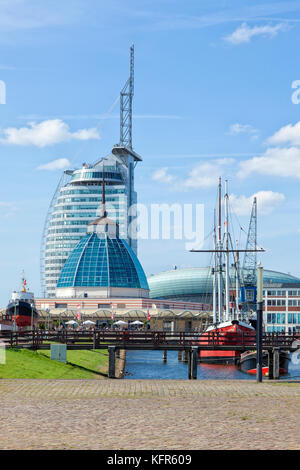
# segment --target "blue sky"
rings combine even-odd
[[[6,85],[6,104],[0,105],[0,150],[2,174],[0,192],[1,240],[0,267],[0,305],[5,306],[12,290],[19,287],[21,271],[25,270],[29,286],[39,295],[39,265],[41,236],[47,210],[62,170],[40,169],[49,163],[51,168],[67,162],[74,167],[106,155],[119,139],[118,103],[111,109],[128,75],[129,46],[135,43],[135,86],[133,144],[144,161],[136,167],[136,186],[140,203],[201,203],[205,204],[205,232],[210,232],[218,177],[228,178],[232,207],[242,226],[247,230],[252,196],[258,193],[259,243],[268,250],[261,258],[264,266],[300,276],[298,250],[300,234],[299,214],[300,144],[300,114],[297,92],[300,78],[298,50],[300,25],[300,3],[295,1],[254,1],[150,0],[107,1],[91,0],[43,0],[0,0],[0,78]],[[187,253],[184,241],[141,240],[138,255],[148,275],[174,266],[198,266],[207,264],[209,260],[204,255]]]

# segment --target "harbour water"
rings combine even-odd
[[[163,364],[163,351],[127,351],[126,358],[126,366],[124,379],[188,379],[188,365],[178,360],[178,355],[177,351],[168,351],[167,356],[167,362]],[[200,380],[206,379],[219,380],[228,380],[232,379],[247,380],[251,379],[255,381],[255,377],[242,372],[235,366],[227,365],[211,365],[202,363],[198,364],[197,379]],[[291,361],[289,367],[289,374],[281,378],[283,379],[295,379],[300,380],[300,363],[296,364]],[[297,360],[293,362],[299,362]]]

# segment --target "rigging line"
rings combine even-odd
[[[103,117],[98,120],[95,126],[95,128],[99,130],[103,127],[104,123],[108,118],[119,101],[120,100],[120,96],[118,95],[108,110],[104,115]],[[76,159],[82,152],[83,151],[83,147],[86,145],[86,141],[83,141],[81,145],[77,150],[71,157],[72,159]],[[95,163],[100,160],[98,158]]]
[[[205,241],[213,234],[214,230],[213,228],[204,238],[203,241]]]
[[[204,303],[207,304],[209,303],[209,297],[210,295],[208,291],[208,285],[211,274],[211,269],[213,261],[213,253],[211,253],[209,259],[210,257],[209,262],[207,272],[205,279],[205,284],[206,292],[204,298]]]
[[[229,199],[230,213],[233,214],[236,219],[238,225],[243,232],[247,235],[247,234],[246,230],[241,226],[243,225],[241,225],[236,213],[235,212],[232,208],[231,203],[230,205],[230,201]]]

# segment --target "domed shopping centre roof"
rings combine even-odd
[[[176,269],[164,272],[148,277],[148,282],[150,290],[150,298],[168,298],[182,296],[208,294],[212,293],[213,289],[213,277],[210,267],[202,267],[198,268],[186,268]],[[264,270],[264,284],[275,283],[300,283],[300,279],[289,274],[268,270]],[[230,278],[234,281],[234,270],[233,268],[230,274]]]
[[[68,258],[61,272],[59,280],[57,284],[57,288],[77,287],[108,287],[149,289],[146,277],[142,267],[136,256],[126,241],[117,237],[113,238],[109,237],[106,233],[88,233],[85,237],[81,239]]]

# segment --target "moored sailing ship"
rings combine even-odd
[[[213,324],[207,328],[205,332],[201,335],[200,346],[210,345],[213,343],[219,346],[224,346],[224,349],[204,350],[199,349],[199,358],[200,362],[204,362],[220,364],[238,364],[240,359],[241,353],[239,346],[243,346],[243,344],[254,345],[256,333],[254,328],[250,323],[250,317],[253,321],[253,310],[245,311],[241,311],[240,300],[241,287],[245,290],[245,283],[241,282],[242,278],[239,263],[239,254],[249,252],[254,253],[264,251],[263,249],[258,249],[256,245],[256,234],[255,237],[255,246],[249,247],[248,240],[246,249],[239,249],[229,245],[232,243],[229,231],[228,185],[226,180],[226,188],[224,198],[225,211],[224,232],[224,241],[222,234],[222,219],[221,215],[222,203],[222,186],[220,177],[219,181],[218,214],[218,228],[216,222],[216,212],[214,223],[214,250],[191,250],[194,251],[211,252],[214,254],[213,279]],[[230,254],[235,254],[235,260],[234,267],[235,273],[235,286],[233,290],[230,285]],[[252,281],[250,293],[255,294],[254,286]],[[225,262],[223,266],[223,258],[225,255]],[[256,211],[256,200],[254,200],[255,208]],[[253,305],[255,298],[252,298]],[[223,273],[225,278],[224,284]]]

